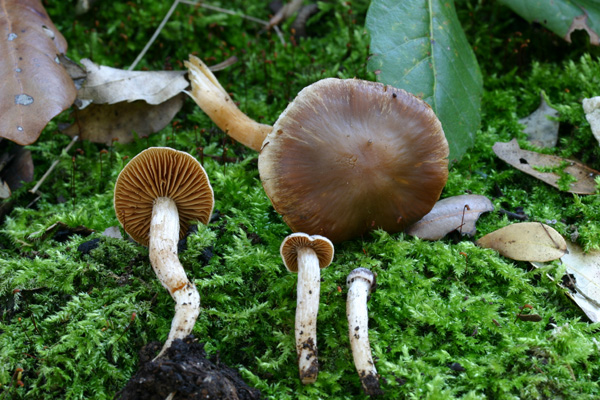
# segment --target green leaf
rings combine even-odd
[[[369,8],[365,25],[371,36],[371,50],[372,56],[369,61],[368,68],[376,73],[380,82],[406,90],[425,100],[434,110],[441,122],[450,146],[450,160],[459,159],[473,143],[481,120],[480,109],[483,87],[481,75],[476,59],[458,20],[453,1],[429,0],[374,0]]]
[[[589,34],[591,44],[600,45],[600,2],[595,0],[501,0],[499,1],[509,7],[523,18],[530,22],[538,22],[570,43],[571,41],[571,33],[575,30],[584,30]]]

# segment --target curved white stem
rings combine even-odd
[[[200,296],[194,284],[190,282],[178,258],[178,251],[177,247],[180,229],[178,212],[176,204],[172,199],[165,197],[159,197],[154,202],[150,231],[149,246],[149,255],[152,266],[161,283],[169,292],[175,303],[175,314],[168,337],[160,353],[156,358],[160,357],[175,339],[182,339],[191,333],[199,313],[200,307]]]
[[[354,362],[363,388],[366,394],[371,395],[382,394],[379,384],[378,375],[373,360],[368,335],[368,317],[367,302],[374,280],[374,274],[370,271],[364,268],[357,268],[350,273],[347,280],[347,284],[349,288],[347,300],[347,315],[349,327],[349,336]]]
[[[200,59],[194,56],[190,56],[190,61],[183,62],[190,72],[189,77],[191,84],[191,93],[187,92],[216,125],[234,139],[249,148],[259,151],[266,136],[272,130],[272,126],[258,123],[241,112],[210,70]]]
[[[313,249],[309,247],[303,247],[297,250],[298,261],[297,303],[295,325],[295,333],[300,379],[303,384],[313,383],[316,381],[318,373],[318,367],[316,327],[319,304],[320,290],[320,269],[317,255]]]

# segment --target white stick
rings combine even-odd
[[[375,279],[375,275],[367,269],[363,268],[357,268],[350,273],[347,279],[347,284],[349,288],[347,300],[347,315],[349,327],[349,337],[354,361],[364,392],[369,395],[375,395],[382,394],[379,384],[378,375],[373,360],[368,335],[368,318],[367,301]]]
[[[160,353],[155,359],[160,357],[175,339],[182,339],[191,333],[199,313],[200,307],[200,296],[194,284],[190,282],[178,258],[178,251],[177,247],[180,229],[178,212],[176,204],[172,199],[165,197],[159,197],[154,202],[150,231],[149,246],[149,255],[152,266],[161,283],[169,292],[175,302],[175,314],[168,337]]]
[[[309,247],[298,248],[298,271],[297,294],[297,303],[295,325],[295,334],[300,378],[303,384],[313,383],[317,380],[318,371],[317,342],[316,329],[320,292],[320,270],[318,258],[314,250]]]

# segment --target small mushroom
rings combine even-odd
[[[367,301],[371,292],[376,285],[376,274],[365,268],[356,268],[347,277],[348,294],[347,299],[347,315],[349,327],[349,337],[354,361],[363,389],[367,395],[380,395],[384,392],[380,389],[379,382],[379,378],[373,360],[368,335],[368,318]]]
[[[262,184],[275,209],[293,231],[325,236],[335,243],[363,235],[371,230],[380,228],[391,233],[403,231],[428,213],[437,201],[447,180],[449,148],[441,124],[428,104],[403,90],[377,83],[356,79],[323,79],[303,89],[281,114],[273,127],[257,123],[243,114],[233,103],[214,76],[200,60],[192,56],[188,64],[192,89],[191,96],[219,127],[240,142],[260,152],[258,165]]]
[[[327,267],[332,261],[334,253],[334,248],[332,244],[327,238],[316,235],[310,236],[304,233],[295,233],[286,237],[282,243],[280,249],[281,256],[286,267],[290,272],[298,273],[297,294],[297,304],[295,320],[295,335],[300,379],[303,384],[315,383],[318,373],[318,366],[316,328],[319,304],[320,290],[320,269]]]
[[[200,297],[195,285],[189,281],[178,257],[178,241],[186,234],[190,221],[198,221],[207,225],[212,212],[214,201],[213,191],[205,171],[198,161],[189,154],[169,148],[147,148],[133,158],[120,173],[115,185],[114,196],[114,207],[118,219],[127,233],[137,242],[149,247],[149,256],[154,271],[175,302],[175,314],[168,337],[158,357],[160,357],[175,339],[182,339],[191,332],[199,313]]]

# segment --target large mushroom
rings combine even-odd
[[[178,242],[186,233],[190,222],[195,221],[208,224],[212,211],[214,202],[213,191],[205,171],[198,161],[189,154],[169,148],[147,148],[133,158],[120,173],[115,185],[114,196],[114,207],[118,219],[127,233],[137,242],[149,247],[149,257],[154,271],[175,302],[175,313],[167,340],[157,358],[161,356],[175,339],[182,339],[191,332],[199,313],[200,303],[200,296],[194,284],[190,282],[178,258]]]
[[[326,238],[318,235],[310,236],[304,233],[295,233],[286,237],[280,246],[280,253],[285,266],[290,272],[298,274],[297,291],[297,303],[295,319],[295,335],[300,379],[303,384],[315,383],[318,373],[318,359],[316,329],[320,294],[320,269],[327,267],[332,261],[334,253],[334,248],[331,242]]]
[[[189,67],[192,84],[191,96],[211,118],[217,108],[223,115],[235,115],[236,127],[213,118],[215,122],[233,138],[243,136],[242,144],[253,143],[252,148],[263,139],[258,165],[262,184],[275,209],[293,231],[325,236],[335,243],[359,236],[371,230],[381,228],[391,233],[402,231],[428,213],[439,197],[448,177],[448,145],[441,124],[428,104],[403,90],[377,83],[355,79],[326,78],[303,89],[284,111],[270,130],[246,117],[230,99],[222,100],[225,92],[208,69],[198,67],[198,60],[192,57]],[[211,87],[212,92],[201,88]]]

